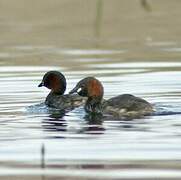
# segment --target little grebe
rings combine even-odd
[[[100,81],[93,77],[87,77],[77,83],[77,85],[70,91],[70,95],[76,92],[81,96],[86,97],[88,97],[84,108],[87,113],[101,113],[109,114],[120,117],[138,117],[151,114],[153,112],[153,108],[151,104],[143,99],[134,96],[129,94],[118,95],[118,96],[111,98],[107,100],[103,100],[104,89]]]
[[[85,98],[75,94],[74,95],[68,94],[64,95],[64,93],[66,89],[66,84],[67,86],[66,80],[64,75],[58,71],[48,71],[44,76],[42,82],[37,86],[40,87],[44,86],[47,87],[49,89],[51,89],[51,91],[46,98],[45,103],[47,106],[62,110],[68,109],[72,109],[76,107],[78,107],[84,104],[85,104],[86,99]]]

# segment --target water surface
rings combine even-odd
[[[181,54],[180,23],[178,19],[180,14],[179,1],[152,1],[149,10],[142,7],[140,1],[116,1],[110,6],[110,1],[104,1],[101,17],[97,17],[102,25],[96,25],[96,1],[85,1],[84,8],[80,9],[82,1],[61,1],[51,3],[47,1],[38,1],[42,5],[34,7],[29,1],[26,5],[22,0],[16,4],[9,1],[0,1],[2,8],[0,12],[1,25],[0,62],[0,142],[1,146],[0,151],[0,177],[7,180],[9,177],[29,179],[33,176],[37,179],[47,178],[52,179],[60,178],[73,179],[181,179],[181,102],[180,98],[181,92]],[[65,74],[68,84],[66,93],[81,79],[87,76],[96,76],[104,85],[106,99],[119,94],[130,93],[143,98],[152,103],[156,111],[152,116],[148,116],[130,121],[110,119],[103,121],[99,120],[91,121],[87,119],[82,107],[74,110],[65,115],[49,112],[45,106],[35,106],[43,102],[49,91],[44,88],[37,88],[45,72],[51,70],[58,70]],[[45,168],[42,168],[42,146],[45,150],[44,163]],[[72,13],[77,10],[77,15]],[[34,8],[33,13],[29,10]]]

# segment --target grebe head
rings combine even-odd
[[[63,95],[66,89],[66,80],[63,74],[58,71],[51,71],[47,72],[44,76],[42,82],[37,86],[40,87],[44,86],[47,87],[49,90],[50,88],[52,92],[58,94],[62,95],[62,93]]]
[[[102,99],[104,91],[103,87],[100,81],[93,77],[87,77],[83,79],[77,83],[77,85],[68,93],[72,94],[76,92],[81,96],[82,96],[90,98],[98,98]]]

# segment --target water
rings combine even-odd
[[[5,179],[33,179],[55,179],[59,178],[70,179],[171,179],[181,179],[181,102],[180,98],[181,92],[181,48],[180,23],[178,19],[180,15],[180,1],[150,1],[145,5],[145,1],[116,1],[110,5],[110,1],[102,1],[102,5],[95,1],[51,1],[45,0],[36,6],[32,2],[19,1],[15,3],[11,1],[0,1],[0,103],[0,163],[0,178]],[[86,118],[83,108],[76,109],[63,116],[57,112],[53,113],[40,103],[43,103],[49,91],[44,88],[37,88],[45,72],[50,70],[59,70],[66,76],[68,84],[66,94],[70,91],[79,80],[87,76],[96,76],[103,83],[105,90],[105,99],[124,93],[130,93],[148,100],[154,105],[155,111],[154,115],[130,121],[116,120],[111,119],[104,121],[97,120],[93,122]],[[43,160],[42,153],[43,146],[45,153]],[[100,11],[96,16],[96,9]]]

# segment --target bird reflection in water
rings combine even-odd
[[[44,130],[47,131],[51,132],[52,131],[67,131],[67,123],[65,119],[63,118],[65,115],[65,111],[61,111],[53,113],[52,113],[47,117],[45,117],[47,118],[43,120],[43,125],[42,125]]]
[[[87,126],[83,128],[83,132],[85,133],[92,134],[103,134],[105,130],[105,128],[103,126],[103,118],[102,114],[86,114],[84,118],[87,123]]]
[[[63,132],[68,131],[67,125],[72,122],[70,122],[66,120],[66,115],[65,117],[66,112],[64,111],[60,111],[58,112],[49,114],[43,121],[42,124],[44,131],[51,132]],[[77,123],[80,123],[80,127],[81,126],[79,130],[74,133],[78,134],[76,133],[83,134],[103,134],[105,130],[105,129],[103,126],[103,116],[100,114],[96,115],[88,115],[84,116],[85,123],[81,124],[77,119]],[[55,138],[65,138],[62,136],[59,135],[61,134],[57,134],[56,137],[53,136]],[[51,136],[52,137],[52,133]]]

